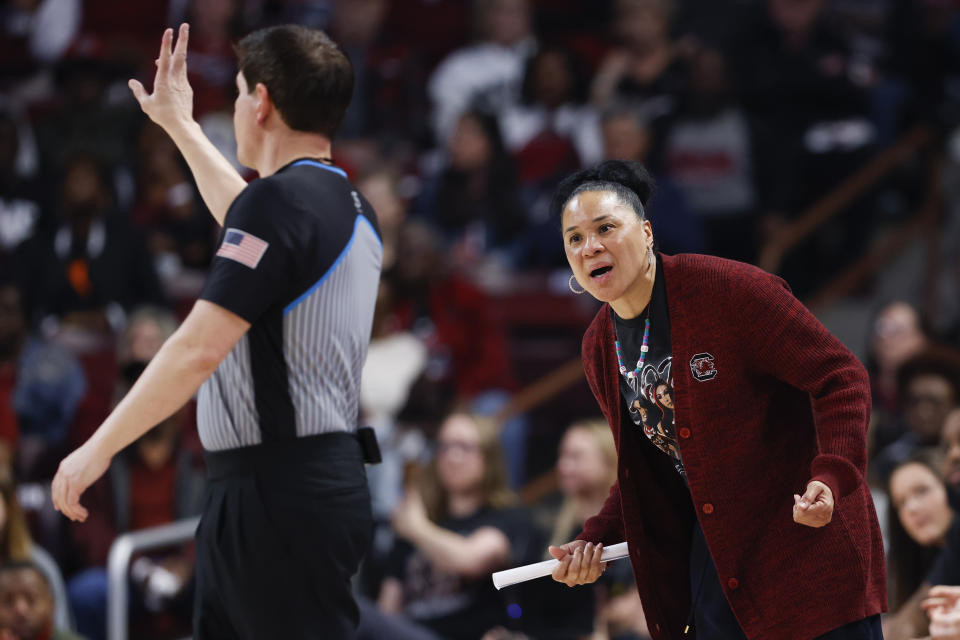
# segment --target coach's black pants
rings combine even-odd
[[[288,640],[353,638],[359,614],[350,590],[350,580],[369,545],[372,532],[370,502],[360,445],[351,434],[329,434],[232,450],[206,453],[209,481],[204,510],[197,534],[197,585],[194,618],[195,640],[221,640],[281,638]]]

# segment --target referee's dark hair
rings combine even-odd
[[[352,95],[354,82],[352,65],[346,56],[324,32],[297,25],[280,25],[257,30],[242,38],[235,46],[239,69],[247,83],[249,92],[253,92],[258,83],[263,83],[283,120],[293,130],[324,134],[328,139],[333,137],[341,123]]]

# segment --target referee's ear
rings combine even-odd
[[[276,110],[275,106],[267,88],[262,82],[258,82],[255,87],[255,91],[257,95],[257,124],[262,126],[267,122],[270,117]]]

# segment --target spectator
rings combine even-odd
[[[922,583],[897,612],[886,619],[883,628],[885,637],[894,640],[919,637],[927,633],[928,620],[924,613],[923,606],[931,610],[940,605],[927,606],[926,599],[933,600],[940,592],[951,593],[952,585],[960,585],[960,521],[955,519],[947,534],[945,544]],[[956,490],[956,471],[960,457],[960,410],[954,409],[948,415],[942,431],[941,451],[945,454],[942,460],[945,482],[948,490]],[[954,595],[945,607],[949,609],[953,606]],[[956,495],[947,495],[955,503],[957,499]],[[940,619],[941,623],[946,624],[945,619]]]
[[[897,384],[897,371],[908,359],[924,350],[930,342],[929,332],[925,322],[915,307],[906,301],[899,300],[888,303],[881,307],[873,319],[868,348],[868,370],[871,374],[875,410],[880,409],[893,414],[900,410],[900,390]]]
[[[430,69],[434,68],[452,52],[471,40],[472,33],[471,16],[476,14],[474,4],[460,0],[407,0],[402,3],[391,2],[385,29],[393,37],[408,43],[423,55],[425,68]]]
[[[87,388],[85,375],[77,359],[66,349],[28,332],[28,322],[20,290],[13,282],[0,280],[0,477],[12,478],[11,464],[16,454],[20,477],[32,478],[45,475],[44,462],[54,464],[59,454],[58,447],[66,444],[66,435]]]
[[[332,12],[331,36],[350,58],[355,74],[354,93],[337,136],[344,139],[376,136],[381,144],[385,141],[391,144],[424,144],[427,139],[425,73],[422,66],[419,43],[390,36],[384,25],[391,4],[386,0],[355,0],[348,2],[337,2]]]
[[[955,4],[948,2],[917,2],[913,3],[892,3],[888,37],[894,50],[889,62],[890,72],[909,86],[908,102],[902,107],[906,118],[940,122],[952,127],[958,123],[958,98],[953,88],[960,73],[960,34],[958,30],[960,15]]]
[[[868,161],[877,135],[869,119],[869,91],[863,76],[852,73],[848,45],[831,30],[823,16],[827,0],[766,0],[762,24],[749,31],[749,37],[740,37],[734,53],[735,67],[745,106],[755,124],[756,166],[764,213],[763,232],[770,242],[779,242],[786,222]],[[861,198],[825,228],[800,247],[786,260],[780,272],[801,297],[822,283],[862,250],[869,237],[862,232],[874,213],[870,198]]]
[[[487,296],[464,276],[449,267],[439,250],[435,238],[425,226],[413,223],[404,226],[400,233],[395,268],[384,276],[389,305],[383,321],[388,332],[409,332],[427,346],[427,363],[423,374],[413,388],[410,401],[398,418],[422,422],[426,416],[410,417],[409,412],[436,415],[432,408],[442,407],[438,417],[446,413],[451,405],[465,406],[485,415],[495,415],[508,401],[507,393],[516,387],[505,332],[492,312]],[[526,475],[526,453],[528,426],[523,416],[515,416],[506,422],[501,432],[501,441],[506,457],[511,488],[521,486]]]
[[[162,300],[162,295],[152,260],[141,235],[111,208],[112,200],[107,175],[102,165],[90,156],[77,156],[67,163],[61,185],[60,224],[52,235],[40,238],[33,252],[35,291],[39,308],[43,314],[57,316],[64,322],[104,332],[118,323],[117,311],[131,308],[137,304]]]
[[[960,498],[960,409],[952,409],[945,419],[941,434],[942,470],[941,474],[950,494],[951,502],[955,504]]]
[[[0,76],[0,90],[9,95],[18,93],[20,98],[36,98],[37,84],[37,76],[46,66],[63,56],[75,38],[81,22],[82,1],[78,0],[25,0],[25,1],[5,3],[0,10]]]
[[[58,565],[50,555],[32,540],[24,513],[17,495],[16,487],[11,478],[0,479],[0,564],[30,562],[36,565],[43,573],[54,595],[55,609],[54,613],[56,626],[65,629],[70,628],[71,622],[70,610],[67,602],[66,591]]]
[[[856,84],[848,72],[850,61],[847,45],[829,29],[823,17],[826,0],[766,0],[766,15],[761,26],[754,25],[750,38],[743,38],[735,53],[737,77],[748,111],[764,125],[774,152],[782,178],[790,180],[788,173],[795,170],[803,152],[821,157],[816,163],[821,171],[836,169],[835,165],[827,162],[830,153],[846,154],[871,144],[873,131],[866,119],[868,96],[864,86]],[[780,200],[781,210],[791,210],[814,194],[804,194],[804,188],[816,188],[814,181],[793,180],[787,196],[794,201]],[[781,182],[768,183],[768,188],[780,188]],[[856,166],[856,162],[846,155],[848,165]],[[830,182],[821,176],[821,188]]]
[[[660,250],[670,254],[703,252],[705,247],[701,220],[694,215],[687,206],[685,197],[668,176],[655,175],[656,189],[648,215],[655,229]],[[615,105],[604,111],[602,122],[602,132],[604,143],[604,156],[606,160],[630,160],[646,164],[651,151],[652,135],[648,122],[640,109],[627,105]]]
[[[642,109],[645,116],[658,131],[658,124],[676,109],[676,96],[681,93],[685,75],[682,63],[670,38],[671,15],[674,8],[672,0],[617,0],[613,22],[613,30],[618,44],[604,59],[594,78],[591,90],[591,101],[603,109],[617,102],[625,102]]]
[[[54,70],[54,92],[52,102],[34,119],[43,175],[52,176],[76,156],[93,155],[121,173],[132,159],[132,149],[130,141],[135,139],[141,123],[135,103],[127,99],[118,100],[111,91],[111,84],[121,70],[102,57],[103,52],[93,48],[81,49],[59,61]],[[99,0],[84,3],[85,10]]]
[[[200,292],[197,284],[192,289],[185,285],[189,278],[186,270],[207,269],[211,257],[215,224],[200,199],[190,173],[169,137],[158,126],[146,121],[138,139],[138,158],[136,174],[137,196],[131,215],[133,222],[146,233],[148,245],[157,265],[158,274],[163,281],[164,288],[171,297],[186,297],[192,299]]]
[[[54,593],[48,578],[39,566],[29,561],[9,562],[0,566],[0,636],[6,640],[83,640],[83,638],[63,628],[56,624]]]
[[[435,236],[422,224],[408,223],[399,232],[396,264],[393,270],[384,277],[390,288],[392,303],[385,321],[391,331],[411,331],[427,345],[430,353],[429,374],[435,378],[452,380],[459,400],[468,400],[484,390],[512,388],[514,383],[503,329],[492,314],[485,294],[461,275],[451,269],[440,252]]]
[[[0,104],[0,270],[17,275],[19,280],[26,280],[28,274],[20,273],[19,254],[25,242],[35,235],[42,226],[46,209],[42,187],[30,174],[36,163],[35,149],[31,149],[30,139],[31,131],[27,121],[23,118],[18,118],[12,108],[5,108]]]
[[[746,115],[737,102],[723,53],[713,49],[704,49],[694,55],[689,66],[689,78],[676,115],[668,125],[664,140],[665,174],[684,196],[684,200],[703,226],[707,253],[746,262],[754,262],[757,246],[757,211],[759,200],[754,178],[752,132]]]
[[[453,52],[438,67],[429,81],[428,90],[433,106],[434,132],[439,141],[445,141],[451,137],[462,114],[471,109],[480,109],[497,114],[519,101],[525,63],[537,47],[531,24],[531,10],[528,0],[480,0],[476,3],[475,22],[480,42]]]
[[[956,585],[960,585],[960,522],[956,518],[948,531],[945,544],[922,583],[900,609],[883,620],[883,635],[890,640],[906,640],[924,636],[933,631],[924,610],[953,609],[960,593]],[[942,618],[938,621],[944,624],[948,621]]]
[[[931,342],[925,322],[912,304],[899,300],[886,303],[878,309],[871,322],[867,351],[866,366],[871,378],[871,388],[873,404],[869,442],[871,460],[888,445],[903,435],[903,423],[897,419],[902,409],[901,393],[897,383],[897,371],[907,360],[925,350]]]
[[[479,261],[487,252],[497,249],[505,250],[520,234],[526,223],[526,214],[520,200],[513,164],[505,150],[497,121],[494,116],[478,111],[471,111],[460,117],[448,144],[449,161],[447,167],[426,186],[418,206],[419,211],[430,219],[452,242],[459,243],[459,250],[468,261]]]
[[[438,434],[436,455],[418,487],[412,486],[394,514],[393,523],[396,533],[402,540],[395,549],[394,568],[381,587],[379,604],[384,611],[395,613],[403,611],[408,617],[450,640],[479,638],[488,630],[507,623],[506,604],[490,582],[489,573],[512,564],[524,555],[529,527],[526,517],[511,506],[515,500],[508,489],[495,425],[486,418],[454,413],[446,419]]]
[[[597,638],[620,638],[624,640],[648,637],[644,616],[629,564],[610,564],[599,581],[591,587],[573,590],[551,581],[537,581],[524,585],[528,595],[523,600],[532,604],[528,613],[535,621],[531,633],[536,637],[548,637],[552,639]],[[546,542],[553,545],[564,543],[579,533],[585,521],[599,511],[616,479],[616,448],[608,426],[602,421],[584,421],[575,423],[568,428],[561,441],[556,468],[557,479],[563,500],[558,512],[549,513],[550,533]]]
[[[544,178],[546,173],[554,177],[559,170],[555,166],[552,172],[545,171],[541,165],[525,162],[527,156],[546,146],[548,141],[553,140],[554,158],[543,157],[541,162],[565,160],[564,154],[571,145],[576,154],[576,165],[593,164],[602,157],[602,145],[597,112],[593,107],[584,104],[587,97],[586,77],[580,61],[569,50],[556,46],[548,46],[541,49],[527,61],[524,76],[520,104],[509,108],[502,114],[500,120],[507,148],[518,157],[521,182],[532,182]],[[566,143],[561,154],[557,154],[560,142]]]
[[[199,120],[207,113],[230,109],[234,92],[236,69],[233,41],[243,34],[242,13],[242,3],[238,0],[188,0],[182,19],[171,17],[170,23],[190,22],[193,38],[190,49],[189,81],[194,93],[194,114]]]
[[[889,492],[892,508],[889,514],[889,554],[890,574],[888,578],[892,586],[890,602],[892,610],[898,610],[921,584],[946,542],[946,536],[955,515],[948,502],[946,487],[928,456],[916,456],[896,467],[890,477]]]
[[[205,483],[201,472],[181,433],[181,411],[146,433],[113,460],[107,474],[91,487],[86,494],[90,515],[84,523],[70,523],[71,538],[83,569],[69,581],[68,589],[70,601],[77,618],[78,629],[92,640],[106,637],[107,562],[110,546],[118,535],[199,515]],[[193,565],[193,550],[189,548],[134,561],[137,587],[139,611],[164,612],[184,596]],[[119,350],[120,378],[117,382],[115,396],[119,402],[176,327],[176,320],[167,312],[146,308],[133,312]],[[151,620],[151,627],[174,627],[182,621],[172,616]]]
[[[123,533],[174,522],[200,513],[204,485],[202,473],[198,470],[190,454],[182,448],[175,417],[150,430],[124,454],[113,459],[107,479],[91,488],[87,501],[103,515],[92,515],[84,525],[71,527],[73,541],[79,546],[87,567],[68,582],[69,599],[76,616],[78,629],[92,640],[106,637],[107,556],[114,538]],[[138,558],[133,565],[133,577],[137,587],[135,611],[159,613],[178,607],[189,594],[185,592],[193,569],[193,551],[192,547],[156,556]],[[150,620],[150,627],[189,628],[189,614],[185,620],[168,617]],[[133,624],[146,624],[142,617]]]
[[[905,433],[880,453],[872,462],[875,471],[880,479],[885,482],[894,466],[906,460],[916,449],[936,447],[940,442],[942,430],[948,413],[960,403],[960,361],[950,353],[938,349],[925,351],[905,362],[897,371],[898,387],[903,394],[903,408],[902,417]]]
[[[548,213],[553,190],[564,175],[584,164],[596,161],[603,152],[598,113],[592,106],[586,104],[586,80],[579,61],[569,50],[555,46],[540,49],[527,63],[522,90],[522,103],[504,110],[499,119],[506,144],[516,164],[521,197],[527,212],[528,227],[519,240],[516,264],[525,267],[563,267],[563,257],[553,241],[555,223]]]

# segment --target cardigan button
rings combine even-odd
[[[730,578],[727,583],[730,590],[734,590],[738,589],[739,585],[739,581],[735,578]]]
[[[681,438],[686,439],[690,437],[691,433],[690,429],[686,427],[682,427],[679,431],[679,434]]]
[[[714,506],[710,503],[704,503],[702,506],[702,512],[708,515],[713,513],[714,511]]]

